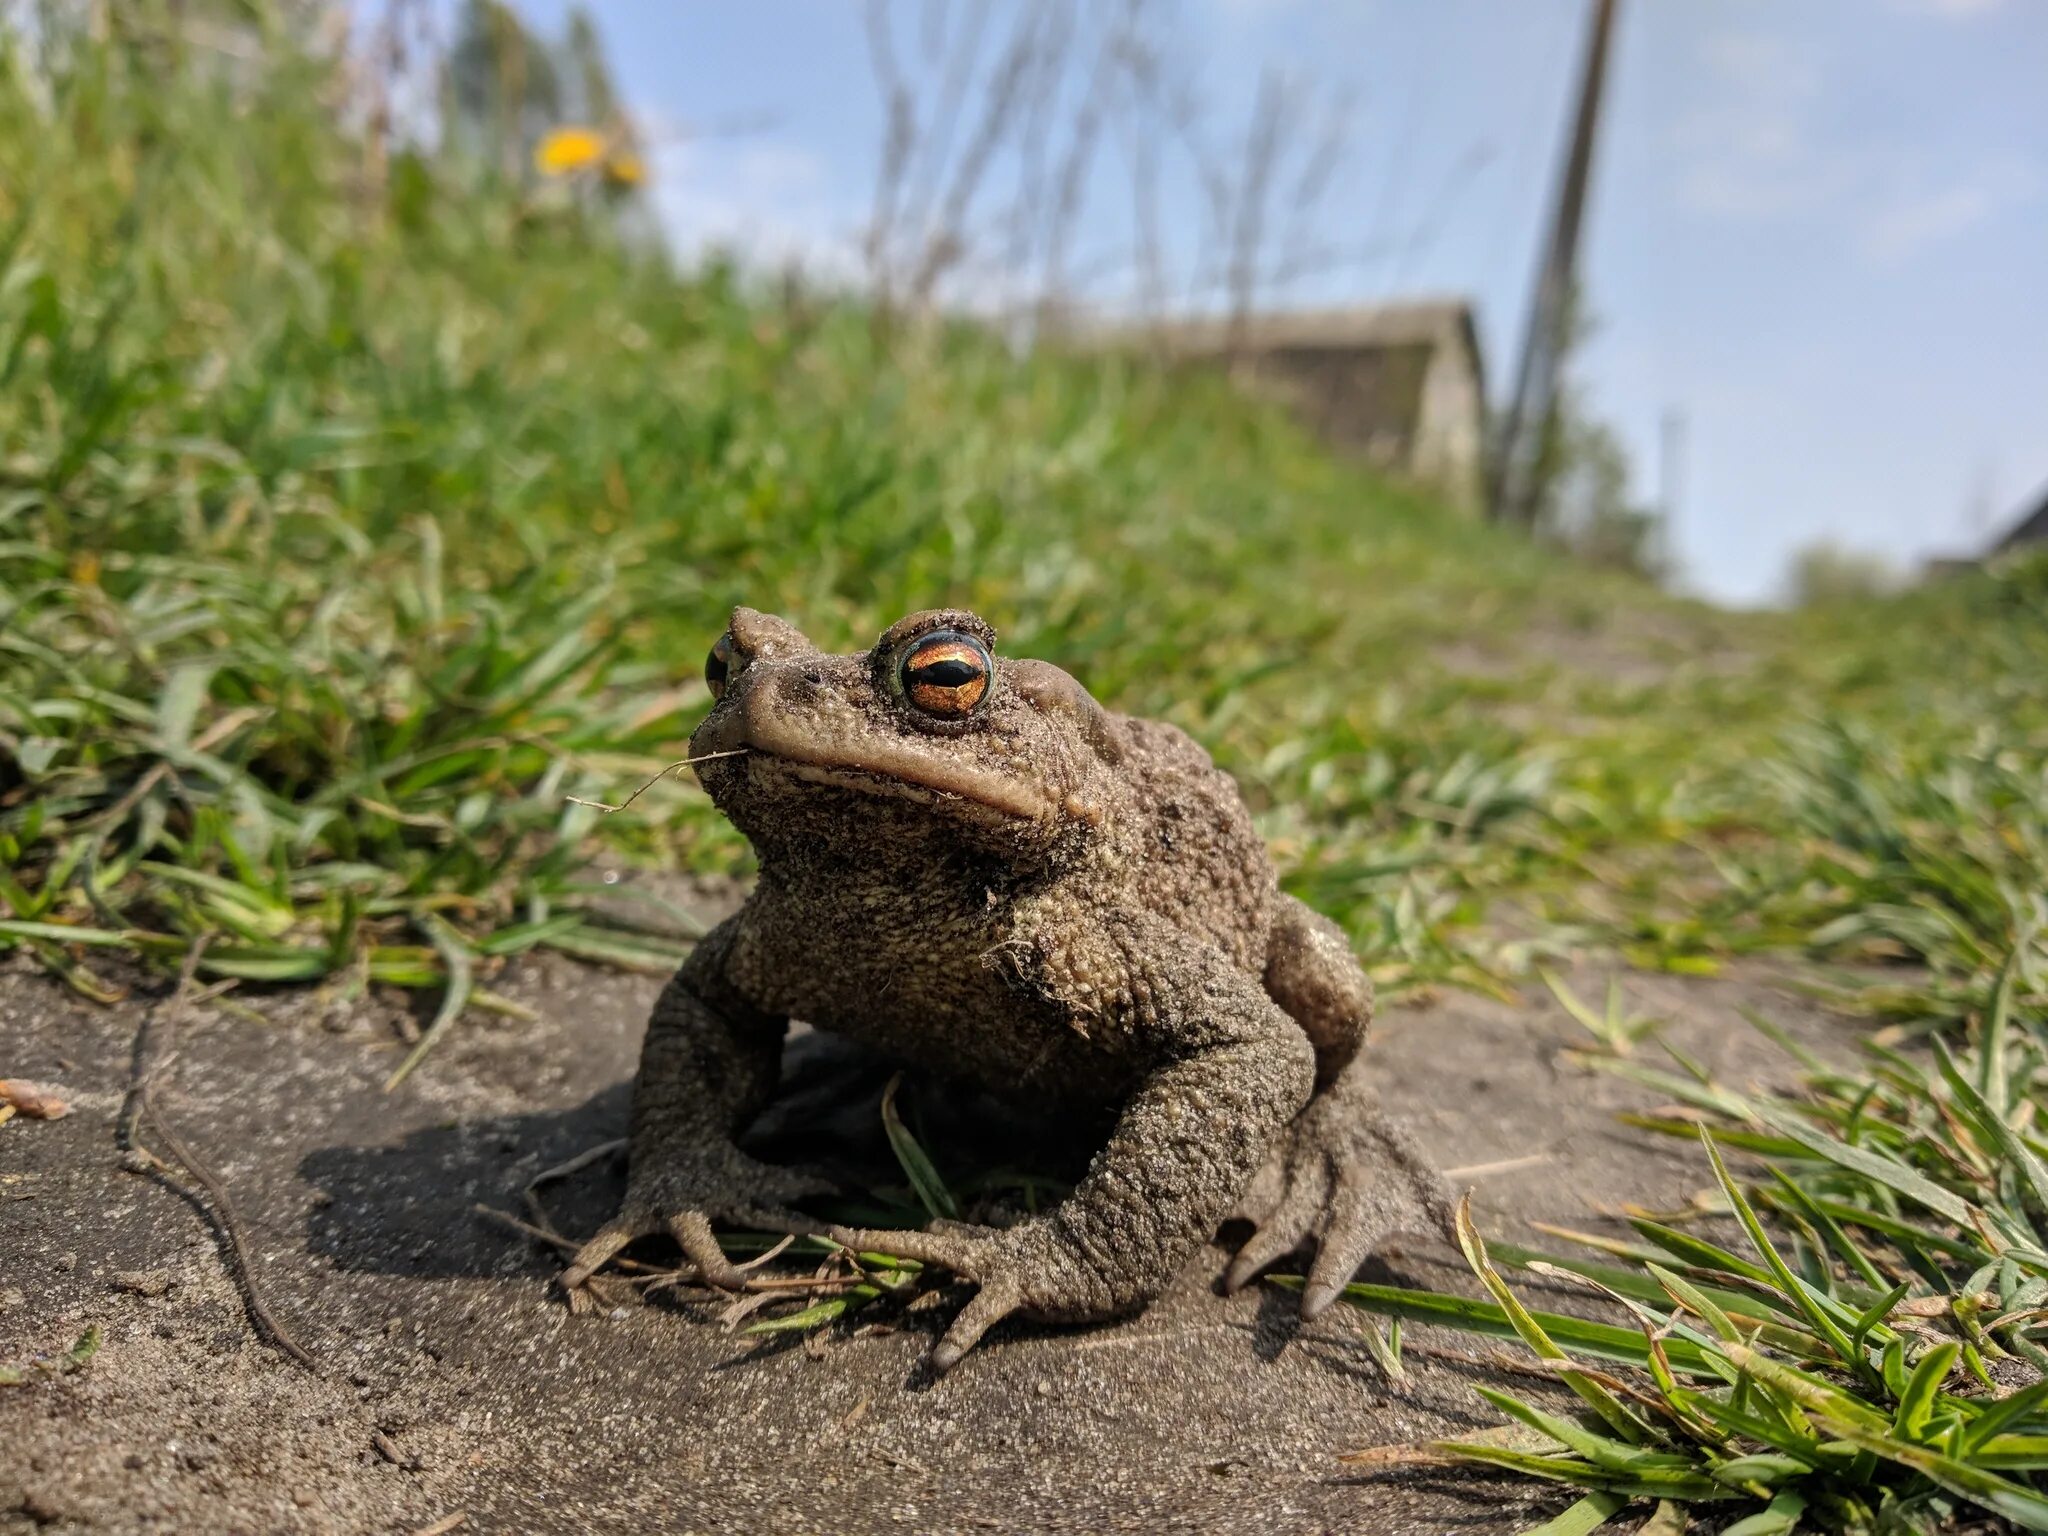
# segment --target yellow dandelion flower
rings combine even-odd
[[[538,144],[535,151],[535,167],[540,174],[548,176],[565,176],[592,168],[604,160],[607,149],[606,139],[601,133],[585,127],[567,126],[551,130]]]
[[[619,151],[606,158],[603,169],[607,180],[618,186],[635,187],[642,185],[646,178],[645,165],[638,155],[630,151]]]

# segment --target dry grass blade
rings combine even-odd
[[[225,1185],[173,1130],[154,1101],[155,1080],[174,1050],[176,1030],[196,994],[195,978],[208,946],[204,938],[187,952],[178,979],[168,999],[143,1015],[133,1046],[130,1085],[116,1129],[116,1142],[129,1154],[131,1168],[153,1174],[202,1212],[219,1230],[230,1272],[255,1333],[309,1371],[319,1370],[315,1358],[272,1313],[259,1289],[236,1208]],[[139,1142],[137,1131],[146,1124],[205,1193],[204,1202],[171,1175],[164,1163]]]
[[[446,984],[441,1002],[432,1021],[400,1065],[390,1074],[383,1086],[387,1093],[401,1085],[461,1015],[470,1000],[474,983],[474,956],[469,946],[455,930],[435,913],[423,911],[416,919],[429,937],[446,973]]]
[[[622,802],[616,805],[571,795],[563,797],[570,803],[596,809],[605,814],[616,814],[627,809],[653,786],[681,768],[708,761],[747,755],[747,747],[687,757],[669,764],[645,781]]]
[[[1586,1374],[1571,1367],[1570,1357],[1556,1344],[1535,1317],[1522,1304],[1489,1261],[1484,1242],[1471,1216],[1469,1193],[1461,1198],[1456,1211],[1457,1238],[1469,1264],[1506,1314],[1524,1343],[1542,1358],[1560,1363],[1562,1377],[1607,1424],[1626,1439],[1640,1438],[1645,1426],[1624,1408],[1612,1392]]]

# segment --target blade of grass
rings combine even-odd
[[[933,1219],[959,1220],[958,1203],[923,1147],[904,1124],[896,1106],[896,1099],[904,1074],[899,1072],[892,1076],[882,1096],[881,1113],[887,1139],[920,1202]]]
[[[1340,1293],[1342,1299],[1376,1315],[1443,1326],[1488,1337],[1514,1340],[1521,1337],[1509,1315],[1495,1303],[1437,1292],[1354,1282]],[[1580,1355],[1623,1364],[1647,1365],[1647,1352],[1640,1330],[1547,1312],[1531,1313],[1550,1338],[1563,1342]],[[1675,1368],[1694,1376],[1714,1376],[1699,1348],[1685,1339],[1666,1340]],[[1305,1278],[1297,1275],[1268,1275],[1265,1282],[1288,1289],[1300,1289]]]
[[[383,1091],[392,1092],[404,1081],[460,1016],[469,1001],[473,985],[473,959],[468,944],[443,920],[433,913],[422,913],[415,920],[432,943],[446,971],[446,986],[436,1015],[413,1048],[385,1082]]]
[[[1785,1392],[1842,1438],[1882,1458],[1909,1467],[1949,1491],[2035,1531],[2048,1531],[2048,1499],[2019,1483],[1928,1448],[1899,1440],[1885,1427],[1873,1427],[1867,1410],[1852,1400],[1741,1345],[1729,1345],[1728,1354],[1746,1369]]]
[[[1538,1526],[1527,1528],[1521,1536],[1587,1536],[1604,1525],[1631,1502],[1628,1497],[1618,1493],[1599,1491],[1585,1496],[1554,1518]]]
[[[1770,1240],[1754,1210],[1730,1174],[1710,1132],[1702,1126],[1700,1136],[1714,1172],[1737,1217],[1755,1247],[1774,1273],[1780,1292],[1791,1299],[1838,1356],[1843,1365],[1867,1373],[1871,1369],[1831,1310],[1839,1305],[1822,1296],[1789,1268]]]
[[[1460,1199],[1456,1212],[1456,1233],[1467,1262],[1489,1291],[1524,1343],[1540,1357],[1569,1365],[1570,1359],[1514,1294],[1488,1259],[1484,1241],[1471,1216],[1469,1193]],[[1645,1437],[1646,1427],[1604,1387],[1577,1371],[1565,1370],[1561,1378],[1612,1428],[1632,1443]]]
[[[1721,1536],[1788,1536],[1797,1526],[1806,1508],[1806,1499],[1794,1491],[1787,1490],[1776,1495],[1765,1510],[1728,1526]]]

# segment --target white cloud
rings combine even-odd
[[[1814,61],[1793,51],[1782,38],[1756,33],[1725,33],[1708,38],[1704,60],[1712,97],[1679,122],[1677,140],[1683,163],[1677,191],[1682,205],[1704,215],[1748,219],[1773,217],[1813,207],[1837,197],[1854,178],[1854,166],[1823,148],[1810,128],[1811,106],[1821,87],[1821,74]]]
[[[1817,59],[1794,52],[1784,39],[1760,33],[1727,33],[1709,39],[1702,58],[1709,96],[1676,129],[1681,168],[1675,191],[1682,208],[1704,218],[1759,223],[1803,223],[1840,232],[1846,246],[1869,263],[1899,264],[1934,246],[1967,234],[2033,200],[2044,190],[2041,168],[2031,159],[1990,149],[1936,153],[1909,136],[1832,136],[1821,127],[1825,79]],[[1915,0],[1923,5],[1984,6],[1999,0]]]
[[[1993,204],[1983,184],[1968,181],[1902,199],[1875,215],[1863,233],[1865,252],[1882,261],[1898,261],[1920,249],[1966,232],[1992,212]]]
[[[1944,20],[1958,21],[1971,19],[2003,8],[2007,0],[1895,0],[1896,8],[1912,13],[1932,16]]]
[[[1725,32],[1712,35],[1705,42],[1705,63],[1715,76],[1754,95],[1773,97],[1782,103],[1807,99],[1817,92],[1822,76],[1814,61],[1795,52],[1783,37],[1753,32]]]
[[[1968,233],[1997,216],[2033,201],[2041,192],[2041,178],[2031,165],[2015,157],[2004,157],[1938,180],[1931,179],[1894,190],[1863,228],[1861,242],[1865,255],[1881,263],[1900,263],[1925,249]]]
[[[1302,0],[1211,0],[1217,10],[1228,20],[1240,23],[1264,21],[1302,8]]]

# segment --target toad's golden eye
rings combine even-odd
[[[954,631],[937,631],[921,637],[904,652],[899,663],[899,677],[904,695],[917,710],[941,720],[960,720],[970,715],[988,695],[993,675],[993,661],[987,648],[974,637]]]
[[[705,681],[714,700],[723,699],[735,659],[735,649],[729,632],[720,636],[707,656],[704,668]]]

